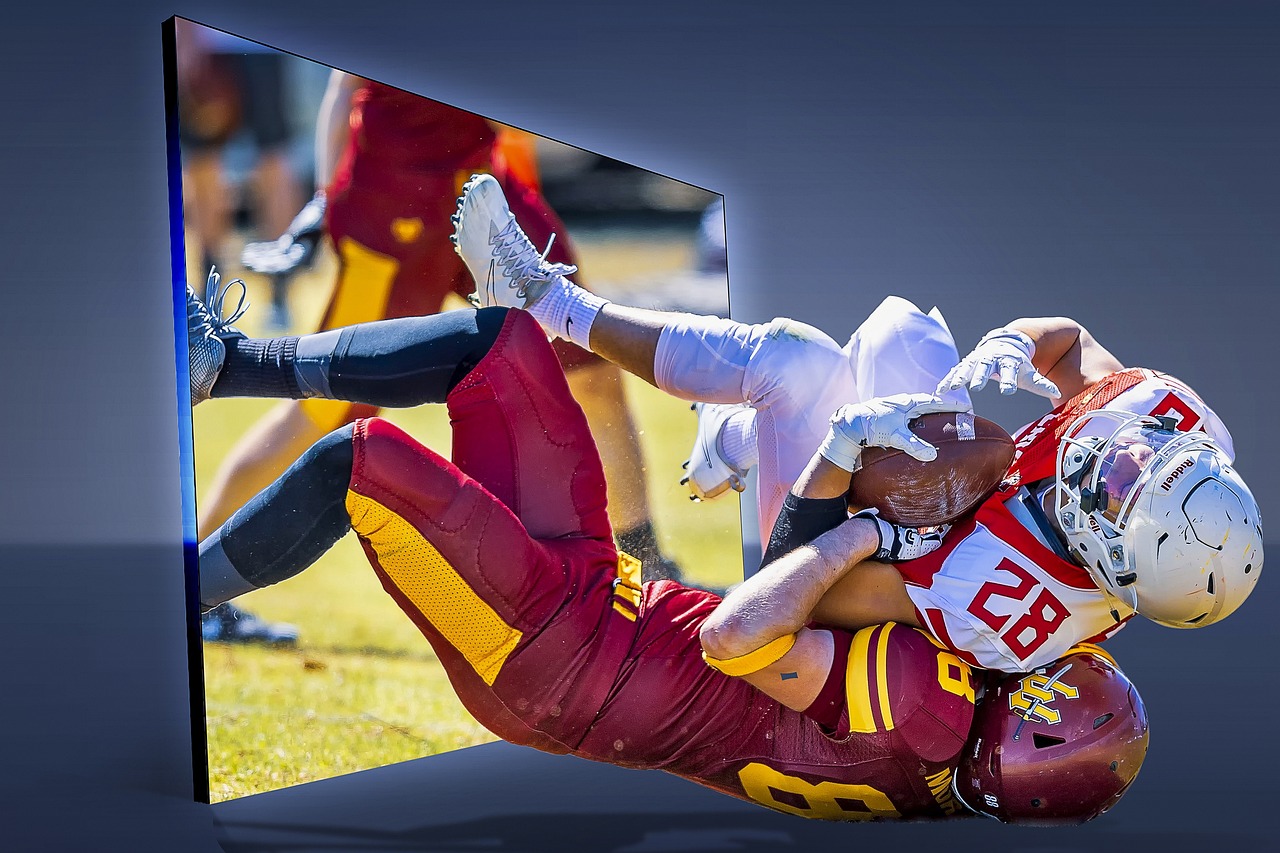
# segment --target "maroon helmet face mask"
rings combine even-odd
[[[1004,676],[988,687],[976,710],[973,731],[955,776],[955,792],[971,810],[1010,823],[1082,823],[1103,814],[1120,799],[1139,771],[1149,743],[1146,711],[1136,690],[1107,654],[1094,646],[1081,646],[1060,660],[1029,674]]]

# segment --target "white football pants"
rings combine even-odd
[[[749,403],[755,411],[759,455],[758,508],[761,542],[767,542],[785,496],[825,437],[832,414],[843,404],[899,393],[933,393],[938,383],[958,361],[957,348],[944,320],[936,308],[926,314],[907,300],[891,295],[857,328],[843,348],[820,329],[783,317],[766,324],[749,325],[715,317],[680,315],[664,326],[655,354],[655,377],[659,388],[681,399],[717,403]],[[972,410],[967,390],[962,388],[944,397]]]

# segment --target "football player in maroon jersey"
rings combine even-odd
[[[785,554],[723,598],[667,580],[641,582],[638,562],[616,549],[608,521],[603,470],[591,434],[544,333],[526,312],[497,308],[361,324],[330,334],[253,341],[224,325],[215,281],[210,311],[187,290],[192,398],[247,396],[348,399],[382,407],[444,402],[453,426],[453,461],[445,460],[381,419],[362,419],[328,434],[200,544],[200,600],[206,608],[301,572],[345,533],[354,530],[385,590],[432,644],[464,705],[487,729],[513,743],[635,768],[662,769],[729,795],[800,816],[842,820],[944,817],[967,813],[954,793],[955,773],[974,721],[977,678],[967,664],[917,628],[887,623],[852,632],[809,624],[812,607],[841,576],[865,558],[891,561],[920,556],[938,547],[939,537],[896,527],[872,515],[857,515],[808,544],[785,542]],[[1053,799],[1055,819],[1093,817],[1117,798],[1137,771],[1145,744],[1145,719],[1134,693],[1128,711],[1107,705],[1117,723],[1096,736],[1117,769],[1067,805],[1056,807],[1062,780],[1046,781],[1037,796]],[[996,817],[1022,817],[1021,787],[993,788],[983,774],[990,761],[964,777],[965,791]],[[1018,692],[1042,709],[1056,702],[1055,684],[1072,683],[1058,673]],[[993,719],[984,730],[1016,738],[1000,721],[1026,710],[1012,702],[982,710]],[[1072,696],[1082,707],[1116,699],[1116,689]],[[1129,688],[1118,671],[1100,683]],[[1008,816],[989,805],[1009,801]]]

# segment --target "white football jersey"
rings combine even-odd
[[[951,530],[941,549],[916,560],[897,564],[921,624],[946,646],[973,666],[1009,672],[1023,672],[1054,661],[1079,642],[1099,642],[1114,633],[1134,614],[1127,609],[1115,612],[1085,569],[1055,553],[1015,518],[1004,502],[1020,500],[1027,492],[1021,488],[1002,491],[983,504],[972,518]]]
[[[973,666],[1009,672],[1027,671],[1054,661],[1078,642],[1099,642],[1117,631],[1134,613],[1121,605],[1116,611],[1083,568],[1054,550],[1016,518],[1009,507],[1028,496],[1026,487],[1053,476],[1057,442],[1070,424],[1083,413],[1105,408],[1174,418],[1180,430],[1203,429],[1232,455],[1231,437],[1217,415],[1187,386],[1170,376],[1142,368],[1115,372],[1015,434],[1017,451],[1006,487],[987,500],[971,519],[954,527],[941,549],[920,559],[897,564],[922,626]]]

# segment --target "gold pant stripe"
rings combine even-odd
[[[894,728],[894,724],[889,697],[887,663],[887,653],[890,634],[894,627],[893,622],[884,625],[879,635],[877,646],[877,665],[876,669],[878,694],[881,715],[885,731],[890,731]]]
[[[870,638],[876,627],[870,627],[858,631],[853,638],[846,671],[846,692],[850,731],[856,733],[872,733],[878,731],[871,705],[871,691],[877,687],[871,683],[869,668]]]
[[[347,237],[339,239],[337,251],[343,261],[341,274],[336,284],[325,328],[334,329],[385,318],[393,284],[400,264],[393,258],[374,251]],[[326,432],[341,426],[349,408],[349,403],[312,398],[301,401],[301,409],[313,423]]]
[[[371,545],[386,576],[445,639],[460,652],[486,684],[492,685],[509,655],[521,639],[522,632],[506,624],[488,603],[481,599],[432,544],[404,519],[378,502],[349,490],[345,504],[354,530]]]

